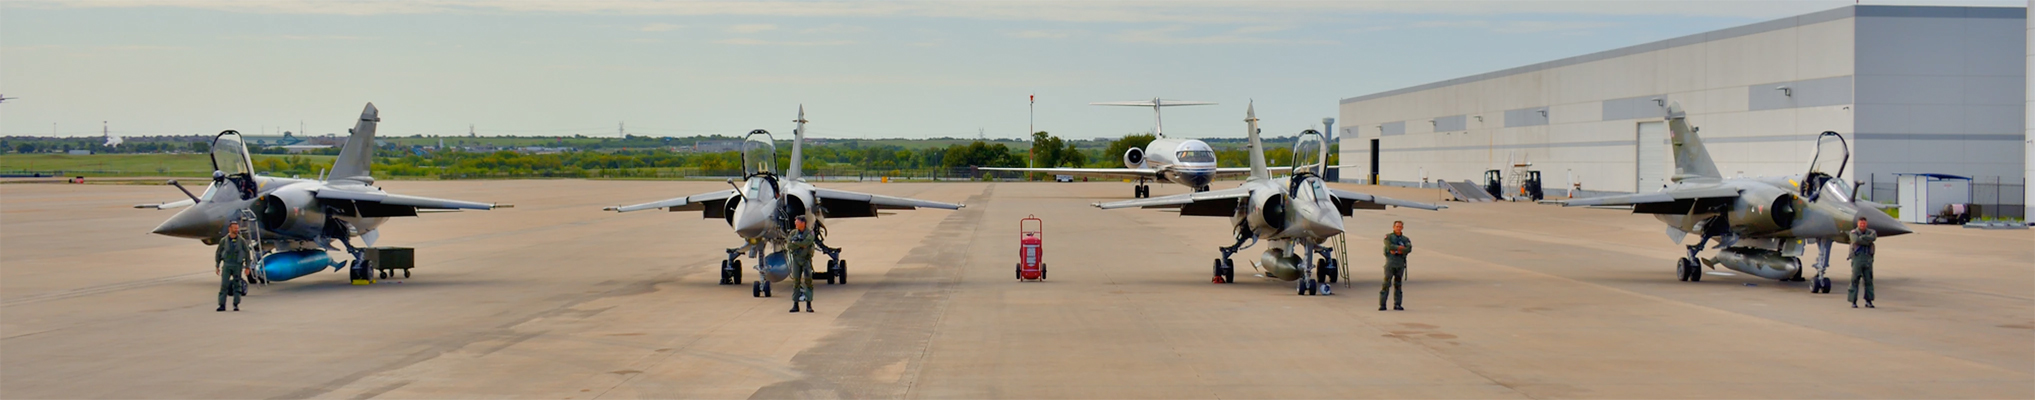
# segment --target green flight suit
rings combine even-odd
[[[1851,303],[1856,304],[1862,287],[1864,298],[1869,305],[1874,300],[1873,283],[1873,265],[1876,248],[1877,231],[1869,229],[1861,229],[1848,232],[1851,243],[1851,249],[1849,257],[1852,268],[1852,278],[1848,296]]]
[[[794,285],[794,310],[801,299],[810,307],[814,291],[812,259],[815,245],[814,235],[808,230],[794,230],[788,239],[788,245]]]
[[[244,285],[243,275],[248,263],[246,246],[240,237],[228,236],[220,241],[217,246],[215,257],[222,281],[218,295],[218,305],[223,309],[226,305],[226,300],[229,295],[233,297],[233,305],[236,309],[241,301],[240,285]]]
[[[1384,246],[1383,251],[1386,262],[1384,267],[1385,275],[1380,294],[1380,307],[1383,308],[1389,295],[1395,308],[1403,303],[1403,281],[1406,274],[1407,262],[1406,256],[1412,251],[1412,244],[1409,238],[1401,234],[1393,233],[1386,236],[1383,241]]]

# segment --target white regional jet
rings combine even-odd
[[[1120,201],[1094,204],[1101,209],[1139,208],[1156,209],[1178,209],[1181,216],[1228,217],[1236,243],[1218,249],[1222,255],[1214,261],[1213,275],[1223,283],[1234,282],[1235,274],[1231,256],[1261,239],[1270,244],[1256,264],[1266,277],[1297,282],[1296,293],[1302,295],[1325,294],[1338,269],[1325,240],[1345,231],[1341,220],[1357,209],[1381,209],[1392,206],[1439,210],[1442,206],[1327,188],[1319,174],[1327,156],[1326,144],[1321,134],[1312,130],[1303,131],[1296,139],[1291,177],[1272,178],[1266,163],[1254,110],[1247,108],[1250,178],[1237,188],[1182,194],[1150,199]]]
[[[769,132],[761,129],[750,131],[743,144],[742,159],[745,177],[738,183],[732,178],[727,182],[735,188],[640,204],[605,208],[610,211],[627,212],[661,208],[670,211],[702,211],[704,218],[720,218],[728,223],[745,244],[727,251],[727,259],[721,262],[720,285],[739,284],[742,279],[740,255],[747,254],[756,260],[755,269],[760,278],[752,283],[752,297],[769,297],[772,282],[783,282],[792,272],[786,248],[789,233],[797,216],[806,216],[821,243],[817,250],[829,257],[824,270],[815,271],[813,279],[824,279],[829,284],[846,284],[846,261],[840,259],[841,249],[824,246],[827,218],[877,217],[880,210],[907,210],[919,208],[960,209],[960,204],[861,193],[815,187],[802,179],[802,145],[806,121],[801,105],[793,136],[790,166],[783,175],[777,174],[774,142]]]
[[[1160,112],[1162,107],[1218,104],[1213,102],[1167,100],[1155,98],[1147,101],[1099,102],[1090,105],[1151,107],[1155,114],[1155,139],[1143,149],[1131,148],[1123,156],[1124,168],[979,168],[986,171],[1042,172],[1051,174],[1096,177],[1110,179],[1135,179],[1137,183],[1134,192],[1134,198],[1150,198],[1151,194],[1147,181],[1169,182],[1189,187],[1198,192],[1209,191],[1209,184],[1218,177],[1247,175],[1252,171],[1249,167],[1218,168],[1214,149],[1200,140],[1167,138],[1163,132],[1163,119]]]

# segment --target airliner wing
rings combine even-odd
[[[1223,168],[1216,168],[1215,176],[1220,177],[1245,176],[1249,174],[1251,170],[1249,167],[1221,167]],[[1267,170],[1276,176],[1283,172],[1290,173],[1292,167],[1268,167]]]
[[[919,208],[956,209],[963,208],[963,204],[871,194],[831,189],[815,188],[814,193],[820,204],[822,215],[827,218],[876,217],[879,210],[910,210]]]
[[[723,190],[639,204],[624,206],[614,206],[603,208],[608,211],[628,212],[652,209],[667,208],[671,211],[690,211],[716,209],[721,207],[708,207],[708,203],[716,203],[723,202],[736,195],[736,191],[732,189]]]
[[[978,170],[989,171],[1038,172],[1059,175],[1066,175],[1105,178],[1157,178],[1160,170],[1137,168],[1012,168],[982,167]]]

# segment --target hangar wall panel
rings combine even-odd
[[[1853,6],[1344,99],[1339,104],[1339,119],[1346,122],[1342,160],[1360,172],[1343,175],[1352,182],[1369,176],[1370,140],[1379,138],[1380,178],[1387,184],[1415,184],[1421,179],[1480,180],[1485,169],[1503,169],[1512,162],[1529,161],[1548,178],[1547,188],[1565,188],[1572,172],[1588,191],[1631,192],[1641,190],[1637,132],[1641,122],[1660,121],[1666,103],[1681,103],[1726,176],[1799,175],[1811,155],[1816,132],[1836,131],[1854,140],[1860,161],[1852,166],[1866,172],[1904,168],[1910,161],[1941,165],[2004,163],[2021,164],[2018,154],[2000,161],[2001,151],[1964,141],[2006,136],[1877,137],[1872,134],[1977,134],[2005,128],[2021,129],[2026,84],[2022,54],[2026,49],[2025,20],[2007,17],[2023,9],[1941,7]],[[1903,156],[1901,145],[1956,139]],[[1392,135],[1381,137],[1380,124],[1411,120]],[[1885,96],[1902,97],[1912,93],[1914,99],[1874,103]],[[1899,60],[1899,65],[1868,65],[1871,60]],[[1989,50],[2013,45],[2011,52]],[[1998,59],[2014,60],[2001,68]]]

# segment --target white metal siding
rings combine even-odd
[[[1671,176],[1670,153],[1665,122],[1654,121],[1637,123],[1637,192],[1643,193],[1657,191],[1668,183]]]

